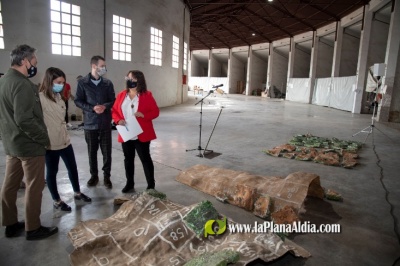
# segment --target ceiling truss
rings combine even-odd
[[[229,48],[241,46],[249,46],[254,44],[267,43],[293,36],[309,31],[313,31],[330,23],[338,21],[343,17],[361,7],[367,4],[370,0],[273,0],[271,3],[266,0],[183,0],[189,10],[191,18],[190,31],[190,50]]]

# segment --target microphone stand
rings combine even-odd
[[[382,134],[388,138],[393,141],[393,140],[378,128],[374,125],[375,117],[375,113],[377,110],[378,101],[377,100],[377,96],[380,91],[379,92],[380,83],[379,85],[380,77],[381,76],[377,76],[376,85],[376,91],[373,104],[373,112],[371,120],[371,124],[367,127],[359,131],[352,135],[352,137],[353,137],[361,133],[367,133],[363,143],[365,143],[370,134],[373,134],[374,130],[375,129],[382,133]],[[381,92],[382,94],[383,96],[383,92]],[[381,99],[381,103],[383,102]]]
[[[204,99],[211,95],[213,92],[213,90],[210,90],[208,94],[195,104],[196,105],[200,103],[201,104],[200,115],[199,133],[199,144],[197,148],[193,149],[187,149],[186,152],[189,151],[198,150],[199,152],[198,157],[203,157],[205,156],[201,152],[202,150],[207,151],[201,147],[201,142],[202,124],[202,108]]]
[[[206,151],[210,151],[207,154],[213,153],[213,150],[207,150],[208,145],[210,141],[216,126],[220,116],[223,109],[222,108],[224,107],[221,107],[221,108],[215,123],[209,138],[204,150],[203,155],[204,158],[206,154]]]

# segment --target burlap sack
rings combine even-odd
[[[81,222],[67,234],[75,249],[70,255],[71,265],[163,265],[183,265],[191,259],[206,252],[229,250],[238,251],[241,259],[234,265],[244,265],[258,258],[267,261],[275,260],[289,251],[296,256],[307,257],[311,256],[307,251],[289,240],[282,241],[279,237],[271,233],[258,234],[254,233],[243,234],[226,232],[220,235],[199,238],[193,231],[186,226],[182,219],[195,205],[187,207],[176,204],[168,200],[161,200],[145,193],[124,203],[116,213],[110,217],[102,220],[91,220]],[[234,223],[229,218],[228,223]]]

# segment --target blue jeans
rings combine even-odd
[[[48,188],[54,201],[60,201],[60,196],[58,192],[57,185],[56,177],[58,172],[59,159],[62,158],[68,171],[68,176],[72,185],[74,192],[79,193],[80,191],[79,179],[78,174],[76,162],[74,152],[71,144],[64,149],[58,150],[47,150],[45,155],[46,167],[46,179]]]

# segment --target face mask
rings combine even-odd
[[[53,92],[58,93],[62,91],[64,86],[64,84],[53,84],[53,89],[52,87]]]
[[[37,67],[33,66],[30,62],[31,66],[30,68],[27,68],[28,76],[28,78],[30,78],[34,77],[37,73]]]
[[[100,76],[104,76],[102,75],[106,74],[107,70],[106,67],[101,67],[103,68],[98,68],[97,70],[97,74]]]
[[[137,86],[137,81],[135,81],[127,80],[126,83],[127,88],[136,88]]]

